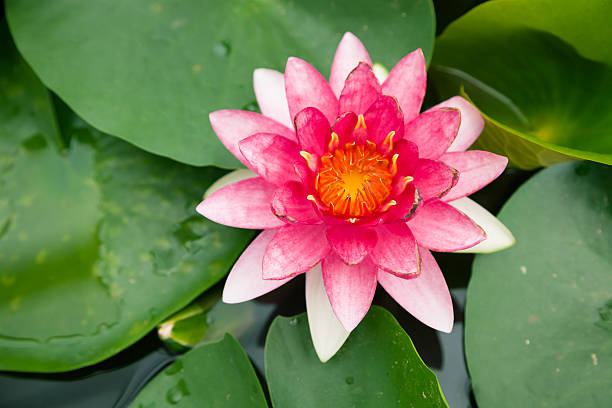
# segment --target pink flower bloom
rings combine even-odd
[[[273,290],[301,273],[306,273],[307,312],[314,346],[322,362],[332,357],[368,311],[378,282],[406,311],[433,328],[449,333],[453,324],[452,302],[445,280],[429,250],[448,252],[470,249],[487,253],[513,244],[512,235],[495,217],[466,197],[495,179],[505,169],[507,158],[483,151],[465,151],[480,134],[484,121],[476,109],[465,100],[457,96],[419,114],[426,88],[426,64],[420,48],[404,57],[381,84],[374,74],[367,50],[353,34],[345,34],[335,54],[329,82],[311,65],[297,58],[288,58],[285,74],[261,68],[254,73],[254,89],[262,114],[226,109],[209,115],[214,130],[225,146],[254,173],[241,170],[226,177],[239,179],[209,195],[196,210],[211,220],[229,226],[264,230],[243,253],[229,274],[223,296],[225,302],[233,303],[249,300]]]

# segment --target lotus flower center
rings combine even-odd
[[[389,197],[394,173],[395,161],[378,152],[374,143],[369,142],[365,145],[357,145],[353,142],[346,144],[345,149],[339,148],[332,153],[328,152],[321,157],[321,167],[315,178],[315,187],[319,195],[321,202],[327,205],[333,215],[348,217],[362,217],[372,214]]]

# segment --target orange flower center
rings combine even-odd
[[[321,167],[315,178],[315,188],[319,194],[320,201],[325,204],[334,215],[353,218],[367,216],[376,211],[390,194],[393,177],[397,170],[396,166],[397,154],[390,158],[378,152],[374,143],[369,142],[365,145],[357,145],[353,142],[346,144],[345,149],[339,148],[332,153],[326,153],[321,158]]]

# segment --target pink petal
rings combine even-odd
[[[396,99],[392,97],[384,95],[379,97],[369,108],[364,115],[365,122],[367,127],[368,139],[381,146],[391,131],[395,133],[392,139],[393,143],[401,140],[404,133],[404,126],[402,113]],[[393,144],[391,144],[391,149],[393,148]]]
[[[327,239],[332,248],[343,261],[350,265],[354,265],[360,263],[372,250],[376,244],[377,238],[376,233],[373,229],[360,227],[351,225],[336,225],[328,228],[326,233]]]
[[[420,247],[419,251],[421,255],[421,273],[418,278],[409,280],[396,277],[381,270],[378,271],[378,281],[385,290],[408,312],[425,324],[433,328],[447,333],[451,331],[454,319],[452,301],[448,288],[443,275],[431,253],[425,248]]]
[[[422,200],[418,190],[413,183],[409,183],[404,191],[398,196],[394,198],[396,205],[392,206],[384,216],[384,219],[387,223],[402,219],[405,221],[412,217],[420,204]]]
[[[278,230],[266,230],[257,236],[237,260],[229,274],[223,290],[223,301],[226,303],[239,303],[253,299],[269,292],[289,281],[291,278],[280,280],[264,280],[262,277],[262,262],[265,250],[271,240]]]
[[[486,239],[486,235],[483,229],[475,223],[468,217],[448,204],[436,199],[432,199],[421,206],[415,217],[409,220],[408,224],[419,245],[440,252],[450,252],[469,248]]]
[[[416,169],[417,164],[419,156],[418,149],[417,145],[412,142],[403,139],[399,141],[395,144],[395,148],[394,153],[398,154],[397,164],[398,168],[397,175],[403,176],[412,175]]]
[[[286,224],[274,215],[271,208],[271,202],[275,186],[261,178],[257,177],[248,179],[223,187],[212,194],[197,206],[196,211],[211,220],[221,224],[239,228],[261,229],[278,228]]]
[[[350,32],[346,32],[344,35],[337,48],[332,65],[329,83],[335,95],[339,97],[344,86],[346,80],[351,71],[355,69],[360,62],[365,62],[370,65],[372,65],[370,58],[366,49],[358,38]]]
[[[405,124],[413,119],[419,114],[422,102],[425,95],[426,85],[426,64],[424,56],[421,49],[417,49],[400,60],[390,72],[382,87],[383,94],[394,96],[398,101],[404,116]]]
[[[391,223],[378,226],[376,230],[378,238],[378,242],[370,255],[370,259],[380,268],[388,272],[404,278],[416,277],[420,272],[420,258],[416,241],[412,233],[405,223]]]
[[[461,120],[461,116],[459,110],[450,108],[443,108],[438,110],[425,112],[409,123],[405,126],[404,138],[415,143],[418,147],[420,157],[436,160],[446,151],[453,141],[457,133]]]
[[[457,182],[459,175],[457,171],[448,166],[444,162],[425,159],[419,159],[416,170],[413,176],[415,185],[418,188],[423,200],[427,200],[431,198],[438,198],[448,193]]]
[[[209,119],[213,129],[226,148],[247,167],[251,166],[241,153],[238,145],[240,141],[256,133],[266,132],[280,135],[290,140],[297,141],[295,132],[291,129],[272,119],[257,113],[247,111],[231,110],[221,110],[210,113]]]
[[[322,262],[323,277],[324,283],[333,311],[347,331],[351,331],[355,328],[365,315],[369,309],[376,289],[376,267],[368,258],[359,264],[350,266],[346,264],[335,254],[331,253]]]
[[[368,108],[381,94],[381,87],[371,68],[367,63],[362,62],[349,74],[339,99],[339,113],[349,112],[353,112],[357,114],[364,114]]]
[[[275,120],[292,129],[293,125],[289,112],[284,83],[284,74],[280,72],[270,69],[260,68],[255,70],[253,76],[254,90],[258,104],[262,114]]]
[[[320,110],[327,118],[330,123],[334,121],[337,115],[338,105],[338,101],[327,82],[324,78],[316,69],[306,62],[298,58],[290,57],[287,62],[285,72],[285,86],[291,119],[294,118],[298,112],[307,107],[314,107]]]
[[[289,225],[279,230],[268,246],[264,255],[263,264],[263,279],[283,279],[291,277],[310,269],[326,256],[330,249],[329,245],[325,237],[325,227],[322,225],[308,225],[299,224],[295,225]]]
[[[319,264],[306,272],[305,290],[306,294],[306,307],[309,327],[314,348],[320,361],[324,363],[334,356],[344,343],[350,334],[342,325],[334,313],[327,295],[324,284],[322,274],[321,265]]]
[[[299,179],[294,170],[294,163],[304,160],[299,153],[298,147],[295,142],[278,135],[266,133],[258,133],[244,139],[239,144],[240,150],[252,169],[270,183],[277,185],[281,185],[288,181]]]
[[[465,99],[459,96],[455,96],[431,108],[429,111],[441,108],[455,108],[460,110],[461,114],[461,123],[456,138],[448,149],[447,152],[464,151],[470,147],[480,134],[484,127],[484,120],[477,108]]]
[[[308,107],[297,113],[295,120],[295,126],[300,147],[301,150],[321,156],[326,151],[326,143],[328,142],[331,131],[330,123],[320,110],[314,108]]]
[[[470,151],[446,153],[440,157],[440,160],[459,171],[460,176],[458,182],[444,198],[444,201],[451,201],[471,194],[481,189],[499,176],[504,170],[508,162],[506,157],[483,151],[472,150]]]
[[[322,221],[313,207],[313,203],[306,198],[307,194],[300,182],[288,182],[276,190],[272,199],[272,207],[276,216],[290,223],[297,222],[311,224],[320,224]]]
[[[339,116],[333,125],[332,131],[339,137],[339,145],[342,146],[347,143],[353,140],[353,134],[358,118],[356,114],[352,112],[346,112]]]

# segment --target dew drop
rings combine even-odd
[[[214,55],[220,57],[226,57],[230,54],[231,50],[231,46],[229,42],[225,41],[221,41],[214,44],[212,50]]]
[[[259,107],[256,101],[252,101],[251,103],[247,104],[242,107],[242,110],[254,112],[259,112]]]
[[[292,318],[289,322],[290,325],[292,326],[296,326],[297,324],[297,318]]]
[[[345,380],[346,384],[351,385],[354,383],[354,378],[352,377],[347,377]]]
[[[166,399],[170,404],[175,405],[181,401],[183,397],[190,395],[185,382],[182,378],[177,384],[177,385],[169,389],[166,395]]]

